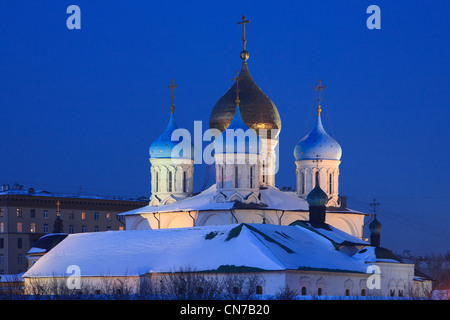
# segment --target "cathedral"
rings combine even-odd
[[[279,134],[282,128],[281,116],[275,104],[259,87],[250,74],[249,53],[246,49],[245,27],[249,22],[244,15],[239,23],[243,29],[243,49],[240,55],[242,64],[232,86],[217,102],[211,111],[209,126],[214,138],[215,184],[194,195],[194,155],[198,150],[191,144],[179,149],[179,141],[174,138],[178,129],[173,91],[176,86],[172,81],[172,101],[166,129],[150,144],[149,153],[151,184],[151,195],[147,206],[122,213],[126,224],[124,231],[71,234],[37,261],[24,275],[26,287],[30,291],[34,280],[66,279],[68,266],[78,266],[81,278],[93,283],[107,277],[122,281],[126,279],[135,284],[135,291],[139,292],[144,282],[155,283],[159,275],[179,271],[187,267],[205,274],[259,273],[264,281],[255,289],[260,294],[274,294],[281,288],[288,287],[303,295],[356,296],[395,296],[422,295],[431,287],[430,280],[417,274],[413,264],[402,261],[389,250],[381,246],[381,224],[374,216],[369,220],[370,240],[364,238],[364,227],[370,215],[350,209],[339,195],[339,167],[343,150],[338,142],[326,132],[321,119],[321,95],[325,87],[320,80],[314,88],[318,93],[316,118],[313,129],[292,148],[296,171],[291,173],[296,182],[296,192],[279,190],[275,184],[277,165]]]

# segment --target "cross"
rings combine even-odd
[[[240,99],[239,101],[239,88],[238,84],[240,79],[241,79],[238,74],[239,72],[240,71],[236,70],[236,77],[231,80],[237,81],[236,82],[236,104],[239,108]]]
[[[243,26],[243,40],[242,38],[243,44],[243,50],[246,51],[246,43],[247,41],[245,35],[246,35],[245,30],[245,24],[250,22],[250,20],[246,20],[246,18],[244,14],[241,19],[243,21],[238,22],[238,24],[242,24]]]
[[[168,86],[169,90],[170,88],[172,92],[171,98],[172,102],[171,109],[171,114],[175,113],[174,112],[174,89],[177,88],[177,84],[174,84],[174,78],[171,79],[172,83],[172,84]]]
[[[318,107],[317,112],[318,110],[318,116],[320,117],[321,110],[321,106],[320,103],[322,99],[321,96],[321,90],[323,90],[327,87],[321,85],[321,79],[318,80],[319,84],[318,85],[314,87],[314,90],[318,91],[318,99],[317,97],[318,103]]]
[[[371,208],[372,207],[374,214],[376,214],[377,208],[380,204],[378,201],[377,203],[375,198],[374,198],[372,203],[370,203]]]
[[[319,163],[322,162],[322,159],[318,158],[321,156],[318,154],[316,156],[317,159],[316,160],[312,160],[313,163],[316,163],[316,168],[319,169]]]
[[[56,202],[57,206],[57,215],[61,214],[60,213],[60,201],[59,200]]]

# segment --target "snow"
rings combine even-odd
[[[364,259],[352,257],[336,249],[331,240],[310,229],[297,226],[284,226],[264,224],[233,224],[227,225],[171,229],[97,232],[91,233],[71,234],[36,262],[23,277],[40,277],[69,276],[66,269],[71,265],[80,266],[81,276],[107,276],[120,275],[137,276],[151,272],[173,272],[188,268],[198,271],[216,271],[220,267],[232,266],[265,270],[279,270],[316,269],[333,271],[366,272],[366,267]]]
[[[233,209],[235,202],[216,203],[213,199],[216,192],[216,186],[215,184],[197,195],[183,199],[181,199],[176,202],[161,206],[147,206],[126,212],[125,212],[120,215],[130,215],[160,212],[196,211],[221,210],[228,210]],[[261,198],[261,202],[266,210],[299,211],[308,211],[309,207],[307,201],[289,192],[282,191],[275,187],[268,186],[260,189]],[[351,213],[358,213],[360,212],[350,210]]]

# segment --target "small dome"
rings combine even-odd
[[[376,219],[376,215],[375,214],[374,219],[369,225],[369,230],[371,234],[380,234],[381,232],[382,226],[380,222]]]
[[[297,144],[294,150],[294,156],[296,161],[303,160],[323,159],[328,160],[340,160],[342,155],[342,151],[341,147],[336,140],[334,140],[324,129],[319,115],[315,128]]]
[[[320,185],[317,180],[315,188],[308,194],[307,199],[309,206],[326,206],[329,200],[327,195],[320,187]]]
[[[174,118],[173,112],[170,116],[168,125],[165,130],[151,145],[149,149],[150,158],[154,159],[159,158],[172,158],[172,151],[174,147],[178,145],[181,141],[172,141],[172,133],[178,128]],[[191,143],[191,154],[184,156],[182,148],[175,158],[188,158],[193,159],[194,155],[194,149]]]
[[[215,153],[235,153],[258,154],[259,150],[260,140],[255,131],[249,128],[244,122],[241,116],[239,105],[235,110],[235,113],[233,119],[228,127],[218,136],[216,138],[214,142],[215,144]]]

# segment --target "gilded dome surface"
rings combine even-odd
[[[240,112],[243,120],[248,127],[255,130],[260,137],[264,139],[264,131],[259,131],[266,128],[267,138],[276,138],[281,130],[281,120],[276,106],[258,86],[254,81],[251,76],[248,69],[247,63],[243,62],[239,77],[240,77],[239,84]],[[211,129],[217,129],[223,132],[231,123],[235,114],[236,104],[236,83],[231,87],[227,92],[216,104],[213,109],[210,118],[209,125]],[[276,134],[272,134],[271,129],[277,130]]]

